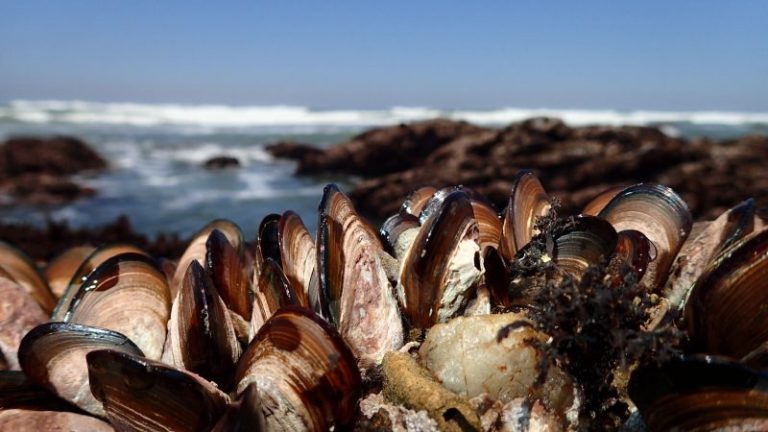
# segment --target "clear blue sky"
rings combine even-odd
[[[112,101],[247,104],[297,104],[323,108],[378,108],[396,105],[447,108],[474,108],[521,107],[768,111],[768,1],[498,1],[241,1],[194,1],[21,0],[0,2],[0,99],[76,99]]]

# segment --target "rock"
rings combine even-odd
[[[97,246],[112,243],[128,243],[133,244],[145,250],[153,256],[160,258],[176,259],[181,256],[188,243],[189,239],[183,239],[175,234],[159,234],[153,240],[135,231],[127,217],[123,216],[110,223],[99,227],[81,228],[72,228],[65,222],[48,221],[45,226],[39,227],[28,224],[19,224],[0,222],[0,239],[16,246],[36,261],[47,261],[69,248],[86,244]]]
[[[365,137],[382,136],[406,136],[397,128],[385,128],[374,130],[327,150],[322,157],[344,154],[344,159],[350,161],[350,169],[328,164],[331,168],[368,177],[357,184],[350,194],[359,212],[375,220],[384,218],[397,211],[405,196],[414,189],[427,185],[438,187],[461,184],[487,196],[500,211],[506,204],[511,188],[511,180],[520,169],[533,169],[550,194],[559,198],[565,213],[578,213],[589,200],[608,187],[644,182],[657,182],[673,187],[686,201],[696,218],[712,218],[749,196],[755,197],[759,208],[768,206],[768,171],[763,168],[768,162],[768,137],[755,136],[720,142],[705,140],[690,141],[665,135],[656,127],[592,127],[570,128],[557,119],[537,118],[514,124],[502,129],[460,128],[453,122],[454,138],[439,145],[418,145],[418,135],[411,134],[409,145],[400,145],[393,141],[394,153],[401,160],[415,161],[413,165],[375,163],[370,161],[374,154],[382,161],[388,158],[384,147],[376,151],[365,148]],[[361,159],[375,167],[362,172]]]
[[[240,161],[237,158],[229,156],[218,156],[208,159],[203,165],[205,169],[211,170],[215,170],[235,168],[239,168],[241,165]]]
[[[275,158],[279,158],[293,160],[301,162],[305,159],[316,158],[324,152],[324,151],[312,145],[291,141],[281,141],[266,146],[266,151]]]
[[[89,170],[101,170],[107,167],[106,161],[82,141],[74,137],[56,136],[49,139],[29,137],[20,137],[8,139],[0,148],[0,179],[33,173],[47,174],[57,176],[70,175]]]
[[[0,193],[10,198],[11,202],[24,202],[36,204],[60,204],[95,194],[93,189],[82,186],[72,180],[68,177],[82,172],[104,170],[107,166],[106,161],[78,138],[58,136],[46,139],[27,137],[10,138],[0,146]]]
[[[24,174],[19,176],[0,182],[0,191],[12,197],[16,200],[32,204],[54,205],[69,202],[77,199],[94,195],[95,191],[91,188],[81,186],[65,177],[48,174]]]
[[[312,174],[328,172],[352,174],[367,177],[372,177],[401,171],[422,165],[425,160],[432,152],[458,137],[482,131],[483,129],[465,122],[441,119],[370,130],[317,154],[305,154],[299,162],[297,173],[304,174]]]

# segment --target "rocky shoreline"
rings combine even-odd
[[[304,152],[294,142],[290,147],[277,145],[267,148],[274,157],[290,157],[298,162],[297,175],[344,173],[364,178],[349,194],[361,213],[374,218],[385,218],[396,210],[401,198],[416,188],[426,185],[438,187],[459,184],[469,187],[490,198],[499,210],[506,205],[514,175],[521,169],[534,170],[552,196],[559,197],[564,211],[578,213],[590,198],[611,187],[643,182],[655,182],[670,186],[686,200],[695,219],[710,219],[749,196],[754,197],[760,208],[768,204],[768,172],[764,168],[768,159],[768,136],[748,136],[734,140],[718,141],[706,139],[687,140],[666,135],[659,128],[627,126],[616,127],[596,126],[571,128],[558,119],[535,118],[499,129],[482,128],[468,123],[442,119],[370,130],[321,152],[311,149]]]

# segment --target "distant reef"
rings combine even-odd
[[[4,196],[6,201],[40,204],[62,204],[83,197],[93,195],[95,191],[72,180],[71,175],[104,170],[107,166],[107,162],[84,142],[77,138],[65,136],[57,136],[49,138],[21,137],[10,138],[0,145],[0,195]]]
[[[423,185],[442,186],[462,184],[490,198],[499,210],[505,206],[510,194],[513,176],[521,169],[531,169],[537,174],[550,194],[559,197],[565,211],[576,213],[596,194],[613,186],[644,182],[657,182],[672,187],[685,199],[697,219],[712,218],[747,197],[754,197],[760,207],[768,204],[768,136],[748,136],[733,140],[717,141],[706,139],[687,140],[666,135],[659,128],[627,126],[616,127],[596,126],[572,128],[555,118],[534,118],[499,129],[483,128],[464,122],[441,119],[374,129],[324,150],[310,149],[303,153],[297,144],[285,149],[278,145],[267,148],[276,157],[288,157],[298,162],[297,174],[349,174],[363,178],[350,193],[358,210],[372,218],[383,218],[395,212],[405,196],[411,191]]]

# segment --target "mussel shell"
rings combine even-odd
[[[618,240],[617,233],[609,223],[602,219],[591,216],[582,216],[574,218],[572,223],[567,230],[555,238],[554,256],[553,258],[560,268],[579,279],[589,267],[608,261],[613,254]]]
[[[735,245],[711,264],[694,285],[685,309],[685,319],[694,352],[724,355],[740,359],[768,340],[768,312],[765,306],[768,302],[768,230],[763,230],[744,239]]]
[[[246,388],[241,397],[236,403],[232,404],[213,429],[212,432],[259,432],[268,430],[256,384],[252,383]]]
[[[0,410],[0,430],[7,431],[56,431],[79,432],[110,432],[115,430],[109,424],[96,418],[86,415],[72,412],[52,411],[33,409],[8,409],[4,410]]]
[[[733,207],[711,222],[694,237],[693,234],[682,246],[673,265],[670,277],[665,287],[664,296],[669,300],[671,308],[676,316],[680,315],[694,284],[712,261],[716,259],[718,255],[748,234],[752,232],[754,224],[754,201],[749,199]]]
[[[238,225],[231,221],[224,219],[216,219],[206,225],[197,232],[193,237],[179,261],[177,265],[176,270],[170,284],[172,298],[175,298],[176,294],[180,288],[187,269],[192,261],[196,261],[204,265],[205,263],[207,250],[206,246],[208,238],[213,230],[218,230],[224,234],[240,256],[244,256],[244,244],[243,235]]]
[[[633,269],[639,280],[643,277],[647,268],[651,261],[656,255],[655,247],[641,232],[634,230],[625,230],[618,233],[615,254]]]
[[[252,322],[252,329],[254,335],[263,324],[267,320],[280,308],[291,305],[299,305],[296,293],[291,283],[284,274],[279,264],[271,258],[267,258],[263,264],[259,280],[255,282],[257,291],[254,298]]]
[[[242,395],[251,383],[256,383],[263,404],[267,424],[276,430],[292,430],[296,429],[315,430],[327,430],[334,425],[339,426],[348,424],[352,421],[361,389],[361,377],[352,352],[333,327],[305,308],[289,307],[279,311],[268,320],[251,342],[239,362],[237,373],[237,394]]]
[[[56,298],[50,290],[46,281],[33,261],[23,252],[19,249],[7,243],[0,241],[0,266],[14,278],[38,303],[46,313],[50,313],[56,307]]]
[[[64,320],[66,314],[69,312],[72,300],[78,292],[81,286],[91,272],[107,260],[117,255],[125,253],[134,253],[147,255],[145,251],[135,246],[128,244],[122,244],[118,243],[103,246],[96,249],[83,261],[74,273],[65,291],[60,297],[51,317],[51,321],[60,321]]]
[[[62,400],[56,397],[47,390],[31,381],[22,371],[0,371],[0,411],[10,408],[17,407],[23,408],[65,410],[73,407]]]
[[[267,258],[271,258],[281,264],[281,253],[279,241],[279,222],[282,215],[276,214],[269,214],[263,218],[258,228],[258,232],[256,244],[256,261],[260,264],[264,262]]]
[[[427,328],[437,322],[448,318],[445,314],[451,314],[442,308],[447,294],[451,296],[450,304],[457,307],[467,287],[449,287],[447,282],[450,275],[451,262],[459,251],[461,242],[466,239],[477,241],[478,228],[469,198],[463,191],[457,190],[442,199],[440,207],[432,211],[420,230],[401,265],[400,282],[404,296],[404,311],[411,324],[420,328]],[[478,244],[476,262],[480,261]]]
[[[497,211],[491,202],[481,195],[471,190],[469,194],[474,216],[477,221],[479,230],[479,242],[482,251],[489,247],[499,248],[502,235],[502,221]]]
[[[387,251],[393,256],[398,259],[402,259],[405,255],[420,227],[420,223],[418,217],[408,213],[398,213],[388,218],[382,225],[379,232]]]
[[[626,188],[626,185],[620,185],[618,186],[614,186],[602,192],[596,196],[583,208],[582,213],[583,215],[597,216],[613,198]]]
[[[34,327],[47,321],[48,317],[41,307],[25,289],[14,280],[9,279],[9,275],[0,275],[0,355],[3,359],[6,367],[12,370],[20,369],[17,354],[22,338]]]
[[[510,288],[511,270],[508,262],[504,259],[496,248],[491,247],[486,249],[484,256],[483,263],[485,270],[485,281],[491,296],[492,304],[497,306],[508,307],[512,305],[510,298]]]
[[[105,261],[90,274],[71,302],[70,310],[65,316],[65,322],[103,328],[118,332],[126,336],[137,345],[148,358],[159,359],[162,354],[171,306],[170,290],[165,275],[157,266],[155,261],[143,254],[125,253],[113,257]]]
[[[400,213],[413,215],[418,217],[429,202],[434,194],[437,190],[436,188],[429,186],[425,186],[411,192],[406,198],[401,207]]]
[[[499,249],[504,259],[511,260],[522,247],[529,243],[536,233],[535,225],[537,217],[545,216],[551,207],[548,195],[534,173],[527,170],[521,170],[515,177],[508,204],[503,213],[502,230]]]
[[[317,246],[319,285],[323,308],[327,318],[337,327],[364,367],[379,363],[387,351],[400,348],[403,340],[402,322],[394,294],[382,261],[383,248],[375,230],[356,213],[349,198],[334,185],[330,185],[325,188],[320,207],[320,217]]]
[[[237,251],[230,243],[226,236],[219,229],[214,229],[210,234],[206,243],[206,264],[213,283],[222,299],[229,309],[236,313],[245,320],[250,319],[252,308],[252,297],[250,293],[249,281],[240,256]]]
[[[119,430],[150,431],[164,430],[175,431],[199,431],[210,430],[225,411],[230,399],[212,384],[192,374],[171,367],[165,364],[127,353],[110,350],[91,351],[87,356],[87,361],[91,390],[96,398],[101,402],[111,423]]]
[[[58,298],[63,295],[76,272],[82,264],[93,252],[95,248],[91,246],[76,246],[66,250],[49,262],[44,271],[44,275],[53,294]]]
[[[209,276],[200,263],[193,259],[188,266],[180,288],[172,307],[165,350],[163,354],[164,362],[200,375],[217,383],[226,389],[230,384],[232,370],[240,354],[240,348],[228,310],[219,296]]]
[[[690,430],[734,430],[765,430],[768,425],[768,375],[748,368],[741,364],[717,357],[701,356],[673,360],[660,365],[651,364],[640,367],[632,374],[628,389],[632,400],[637,406],[649,431]]]
[[[656,257],[648,266],[644,280],[652,290],[657,291],[663,286],[674,258],[691,230],[692,224],[692,217],[685,202],[670,188],[656,184],[638,184],[623,189],[601,210],[598,216],[610,222],[617,232],[628,230],[637,230],[647,237],[654,245],[656,252]]]
[[[92,414],[103,417],[105,414],[101,403],[94,398],[89,389],[87,366],[85,358],[88,352],[103,349],[109,349],[139,355],[143,355],[140,349],[124,335],[110,330],[73,324],[57,323],[45,323],[31,330],[24,338],[19,349],[19,362],[26,375],[35,383],[48,389],[58,396]]]
[[[280,251],[280,261],[284,273],[296,291],[299,304],[320,311],[319,288],[315,279],[313,283],[313,275],[315,271],[316,255],[316,249],[314,241],[299,215],[292,211],[286,211],[280,218],[278,225],[278,240]]]

